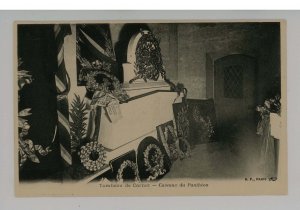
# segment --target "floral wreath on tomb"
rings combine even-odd
[[[144,157],[144,162],[146,167],[146,171],[150,172],[151,176],[147,179],[147,181],[151,180],[155,180],[157,177],[166,173],[166,169],[164,169],[164,155],[161,150],[157,145],[153,144],[149,144],[146,148],[144,152],[143,151]],[[153,154],[151,155],[150,156],[150,152],[152,149]]]
[[[96,171],[101,169],[104,164],[104,162],[106,158],[106,154],[102,145],[97,142],[93,141],[94,142],[90,142],[85,145],[81,147],[81,149],[79,153],[80,160],[83,165],[87,170],[92,171]]]
[[[81,48],[77,47],[77,58],[80,63],[81,67],[80,72],[78,78],[79,81],[85,83],[86,88],[89,94],[91,94],[92,101],[91,105],[106,106],[111,102],[117,100],[120,102],[125,102],[129,97],[117,77],[112,74],[112,65],[108,62],[97,60],[91,62],[84,58],[80,56],[80,49]]]
[[[116,179],[118,182],[123,182],[124,180],[124,170],[127,168],[133,169],[132,170],[134,174],[134,181],[136,182],[140,182],[140,180],[138,172],[137,164],[130,160],[126,160],[120,165],[120,169],[119,167],[117,174]]]
[[[106,106],[110,103],[115,100],[117,100],[120,102],[125,102],[129,97],[119,81],[115,76],[107,72],[102,70],[97,70],[99,71],[92,71],[87,74],[86,79],[86,87],[88,91],[93,92],[92,100],[91,105]],[[101,81],[98,80],[103,80]]]
[[[162,78],[165,78],[165,74],[166,74],[162,59],[161,50],[159,46],[159,40],[149,31],[145,31],[141,30],[139,35],[140,37],[137,43],[135,50],[135,60],[133,61],[134,67],[135,77],[128,82],[131,83],[138,79],[142,79],[146,82],[148,81],[146,80],[151,80],[158,81],[160,74]]]

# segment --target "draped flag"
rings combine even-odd
[[[76,24],[76,41],[77,45],[76,47],[77,69],[77,86],[87,86],[86,102],[90,111],[89,114],[89,120],[86,137],[92,140],[97,140],[99,132],[100,126],[101,108],[99,107],[93,108],[90,103],[92,98],[95,91],[95,87],[97,87],[102,84],[108,79],[107,75],[116,75],[117,68],[117,64],[113,47],[111,39],[111,36],[108,24]],[[108,100],[105,96],[103,100]]]
[[[57,47],[57,60],[58,68],[55,74],[55,78],[57,93],[57,104],[58,126],[58,130],[60,146],[60,153],[62,158],[68,165],[72,165],[71,148],[70,130],[69,123],[69,116],[68,99],[68,95],[70,88],[70,80],[67,72],[65,67],[64,58],[64,40],[65,36],[71,34],[71,30],[70,25],[54,25],[54,30],[55,40]]]
[[[77,46],[76,50],[77,52],[76,56],[77,58],[77,82],[79,86],[84,86],[87,81],[87,76],[90,72],[105,71],[115,75],[117,65],[111,39],[111,36],[108,24],[77,24],[76,26],[77,38],[76,36]]]

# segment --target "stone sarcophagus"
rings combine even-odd
[[[124,81],[123,86],[130,98],[126,103],[122,103],[115,107],[118,114],[118,120],[111,122],[109,118],[106,114],[101,114],[100,133],[99,131],[98,142],[100,143],[111,152],[107,154],[108,160],[112,159],[124,152],[132,149],[136,150],[143,139],[150,136],[158,140],[156,127],[174,119],[172,104],[179,103],[183,100],[176,92],[171,91],[171,87],[164,79],[165,73],[161,58],[159,45],[157,41],[149,31],[141,31],[132,37],[128,45],[127,58],[127,63],[123,64]]]

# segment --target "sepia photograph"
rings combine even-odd
[[[287,195],[286,75],[285,24],[284,20],[199,21],[174,21],[47,21],[15,21],[14,37],[15,135],[15,188],[17,196],[115,196],[162,195]]]

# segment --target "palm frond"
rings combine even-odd
[[[87,116],[86,118],[87,112],[86,103],[82,100],[81,100],[80,96],[75,94],[75,97],[71,103],[70,116],[72,120],[70,123],[70,130],[72,142],[71,146],[73,152],[77,150],[76,149],[81,143],[81,142],[86,134],[86,129],[87,123],[86,125]]]

